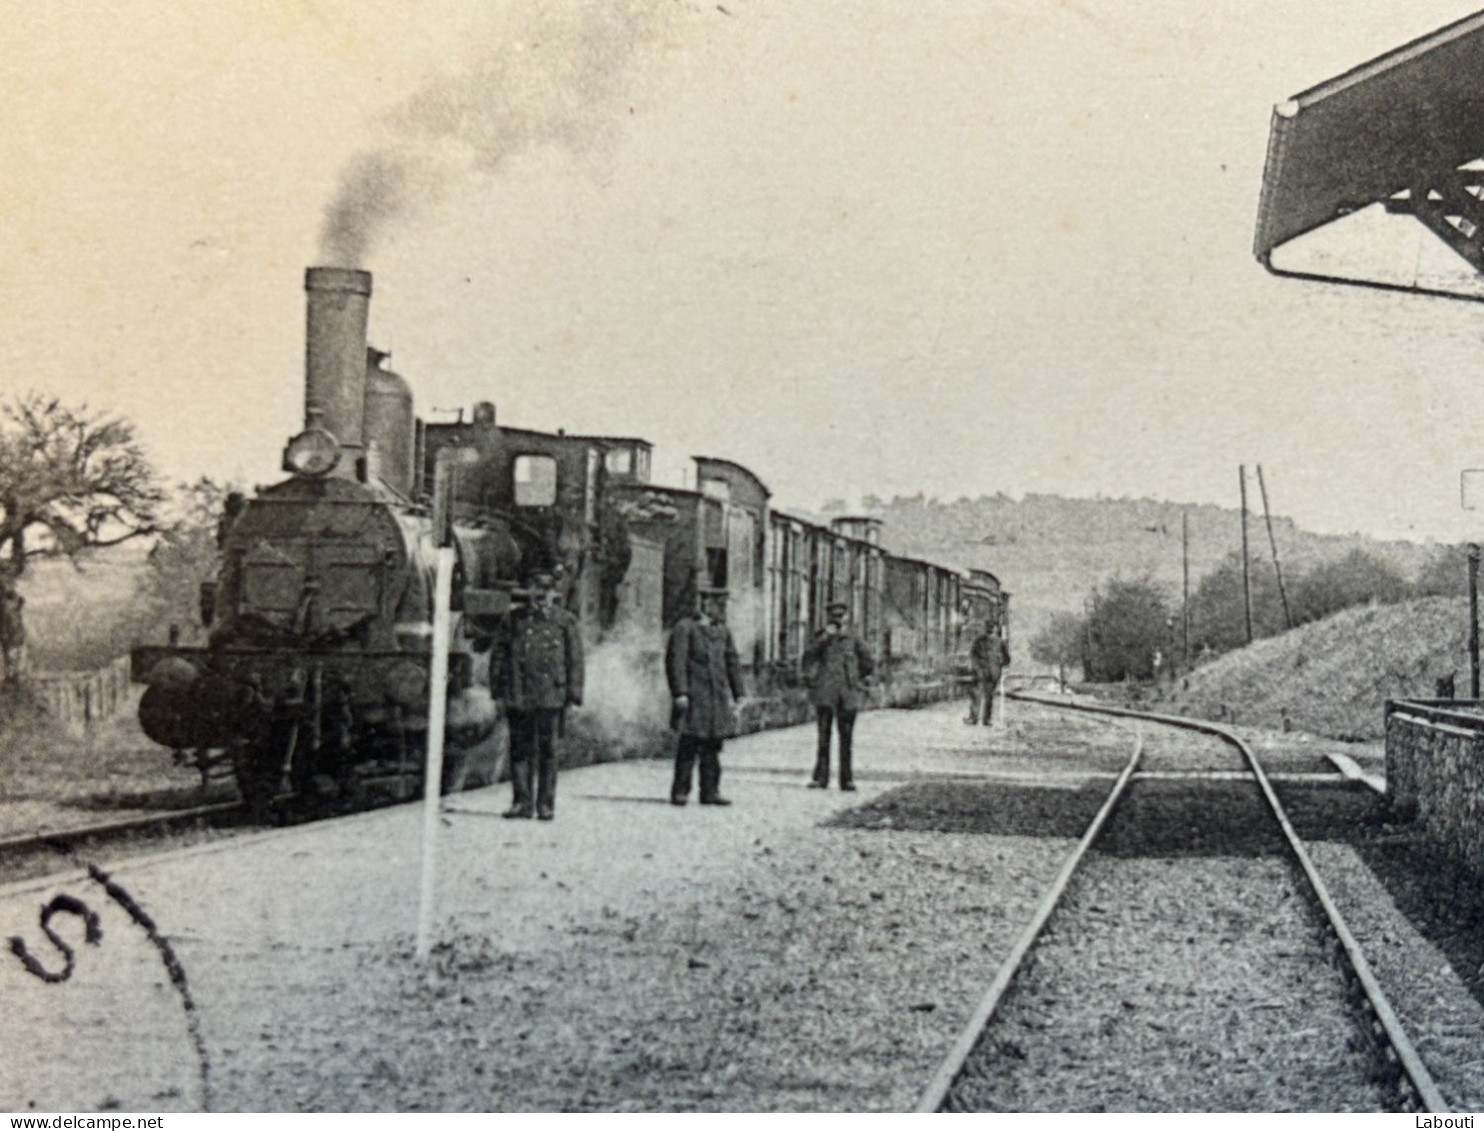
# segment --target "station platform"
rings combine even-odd
[[[956,1035],[976,992],[1067,849],[1063,838],[905,833],[891,839],[839,825],[840,815],[926,776],[1076,790],[1119,769],[1132,746],[1131,725],[1011,702],[1006,727],[967,727],[959,702],[916,711],[869,711],[856,723],[856,793],[807,788],[816,739],[812,725],[749,735],[726,743],[722,788],[732,807],[671,806],[669,760],[602,763],[561,774],[555,821],[502,820],[508,785],[444,798],[432,962],[412,958],[419,895],[421,806],[415,803],[287,829],[267,830],[101,868],[114,888],[82,872],[0,888],[0,928],[54,975],[67,965],[37,920],[61,896],[78,902],[53,912],[49,926],[76,955],[68,978],[47,983],[4,955],[0,1110],[900,1110]],[[95,944],[85,939],[89,911],[102,932]]]

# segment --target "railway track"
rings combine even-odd
[[[150,814],[112,821],[10,837],[0,838],[0,869],[9,866],[12,862],[44,852],[69,853],[83,846],[92,847],[142,833],[168,832],[200,823],[227,823],[231,818],[248,816],[251,808],[244,802],[234,801]]]
[[[1224,728],[1203,721],[1135,712],[1124,709],[1017,696],[1037,703],[1208,735],[1239,755],[1247,777],[1262,797],[1261,805],[1279,831],[1283,854],[1292,866],[1285,873],[1305,896],[1328,943],[1319,953],[1329,952],[1339,969],[1352,1004],[1351,1018],[1369,1040],[1373,1059],[1366,1074],[1387,1106],[1406,1111],[1448,1112],[1448,1106],[1405,1031],[1282,806],[1264,769],[1248,745]],[[1107,844],[1116,813],[1140,783],[1180,779],[1230,782],[1229,768],[1181,773],[1165,770],[1145,776],[1141,771],[1149,743],[1141,728],[1132,753],[1093,820],[1068,857],[917,1104],[918,1112],[993,1110],[997,1062],[1006,1056],[1025,1057],[1025,1050],[996,1030],[1014,997],[1012,991],[1031,982],[1027,974],[1054,918],[1070,915],[1068,894],[1078,877],[1088,881],[1086,864],[1094,847]],[[1027,1014],[1020,1023],[1030,1028],[1056,1025],[1056,994],[1043,994],[1035,1018]],[[1074,1038],[1064,1050],[1072,1060],[1088,1052]],[[1102,1065],[1103,1072],[1116,1075],[1120,1065]],[[1050,1065],[1030,1066],[1039,1076]],[[1131,1012],[1135,1003],[1125,1000],[1120,1004]],[[1108,992],[1101,984],[1094,992]]]
[[[150,813],[122,819],[0,838],[0,880],[7,879],[23,860],[28,863],[46,854],[69,854],[83,846],[93,848],[133,836],[172,832],[196,826],[227,827],[239,825],[272,826],[322,820],[407,802],[407,798],[392,795],[379,798],[376,804],[337,808],[290,793],[281,793],[270,801],[255,803],[239,800]],[[467,787],[461,770],[449,793],[460,793]]]

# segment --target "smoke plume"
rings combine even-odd
[[[348,163],[324,219],[321,237],[322,261],[329,265],[362,266],[380,236],[394,223],[429,205],[462,180],[497,175],[510,156],[550,144],[579,155],[611,142],[618,122],[633,105],[636,84],[674,11],[673,1],[595,0],[585,4],[538,4],[504,37],[499,47],[479,58],[461,72],[433,80],[388,114],[382,125],[389,141],[382,147],[360,153]]]
[[[660,753],[667,741],[670,703],[663,665],[664,640],[628,625],[590,650],[586,658],[584,707],[579,716],[594,739],[608,749],[610,757]]]

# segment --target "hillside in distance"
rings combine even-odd
[[[1081,612],[1092,587],[1115,576],[1134,578],[1147,574],[1163,585],[1177,607],[1182,585],[1182,514],[1188,523],[1191,590],[1230,553],[1241,551],[1240,509],[1139,499],[1082,499],[1032,493],[1019,499],[998,495],[944,502],[919,495],[883,500],[868,496],[859,511],[883,518],[882,543],[892,552],[962,569],[980,568],[992,571],[1012,594],[1013,646],[1017,661],[1029,661],[1028,642],[1055,611]],[[1336,559],[1357,548],[1391,564],[1410,580],[1439,548],[1434,544],[1379,540],[1361,535],[1324,535],[1301,530],[1290,518],[1273,517],[1273,533],[1286,580],[1318,562]],[[1248,515],[1248,538],[1253,571],[1274,569],[1266,529],[1260,509]],[[827,502],[821,513],[825,519],[847,512],[842,505]]]

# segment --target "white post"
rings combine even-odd
[[[1003,675],[997,685],[995,693],[998,703],[994,715],[993,729],[1001,730],[1007,727],[1005,712],[1006,708],[1005,679]]]
[[[430,955],[434,889],[436,880],[436,850],[440,811],[441,784],[446,720],[446,706],[451,613],[450,604],[455,552],[453,546],[442,546],[437,550],[431,662],[430,667],[420,902],[416,946],[416,958],[423,961]]]

